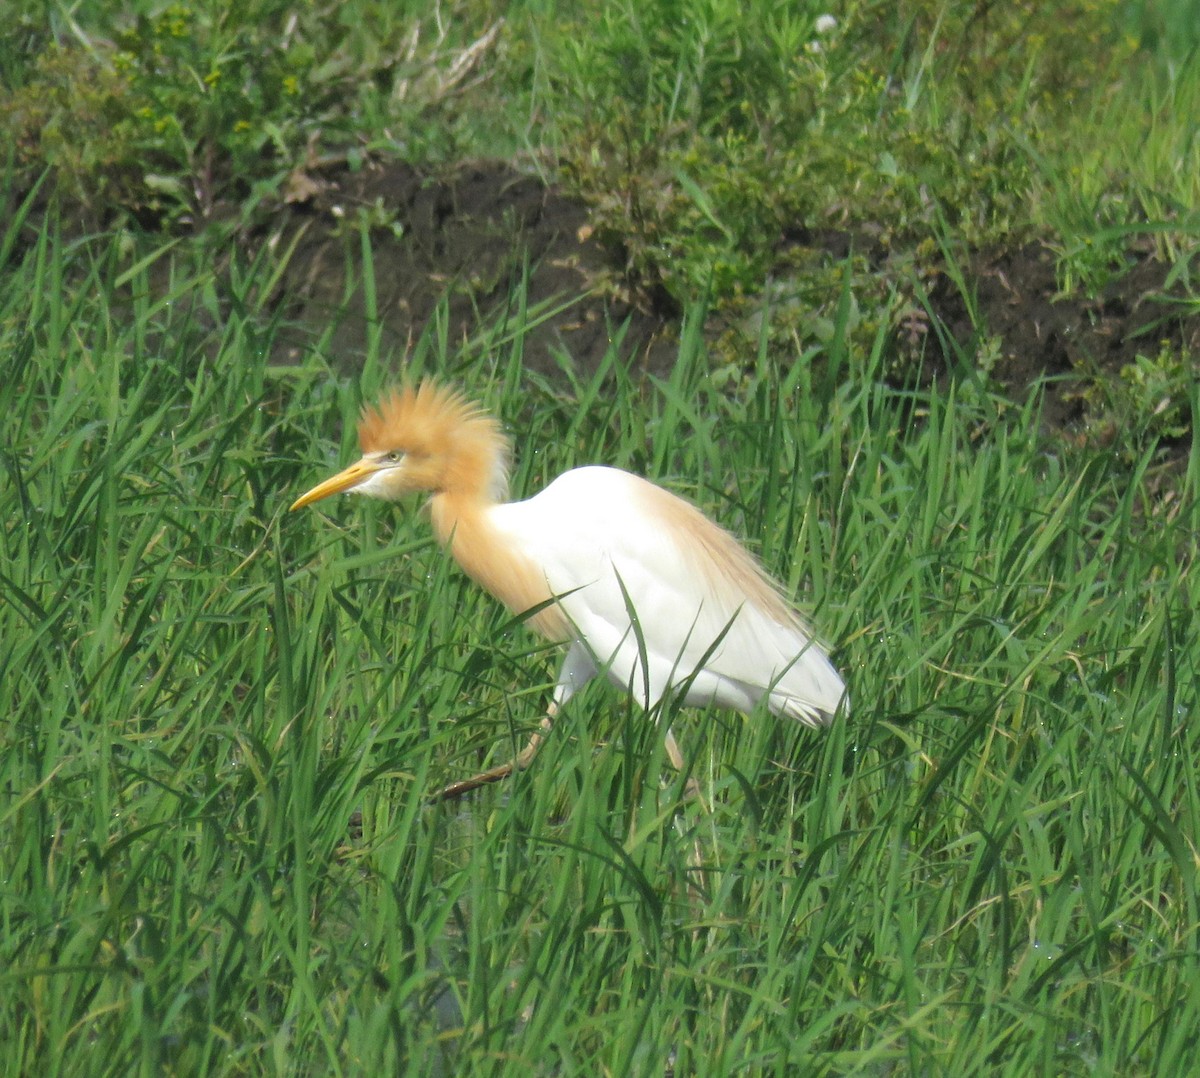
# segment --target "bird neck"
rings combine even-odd
[[[496,502],[478,494],[471,496],[444,492],[435,495],[430,501],[430,514],[435,535],[466,574],[515,614],[523,614],[534,608],[542,608],[527,621],[531,628],[553,641],[561,642],[572,638],[572,629],[563,611],[556,605],[550,605],[553,595],[544,572],[506,531],[497,526],[493,513],[497,508]]]
[[[434,494],[429,504],[433,529],[439,544],[449,549],[461,564],[460,548],[470,549],[478,543],[487,541],[487,510],[496,503],[480,491],[445,490]]]

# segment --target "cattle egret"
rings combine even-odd
[[[441,797],[453,797],[527,766],[558,711],[581,686],[601,673],[649,710],[670,693],[690,706],[716,705],[748,713],[762,701],[771,713],[817,727],[847,706],[844,682],[801,618],[756,561],[735,538],[686,501],[647,480],[613,467],[590,466],[569,470],[527,501],[507,502],[509,445],[496,420],[453,390],[428,382],[394,391],[363,411],[358,427],[362,458],[299,497],[290,508],[295,510],[342,491],[395,501],[413,492],[427,492],[433,531],[467,575],[516,614],[528,613],[529,626],[567,651],[547,715],[516,760],[444,788]],[[664,745],[675,768],[685,766],[677,743],[668,728]]]

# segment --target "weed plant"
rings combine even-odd
[[[281,268],[270,251],[218,278],[202,248],[170,243],[130,260],[116,237],[65,238],[49,216],[26,248],[8,231],[0,301],[0,1072],[7,1074],[758,1074],[1163,1075],[1195,1072],[1200,1011],[1195,835],[1200,832],[1196,549],[1200,518],[1200,443],[1167,482],[1151,449],[1133,461],[1038,438],[1037,399],[1015,409],[970,380],[923,388],[887,382],[886,334],[862,349],[835,320],[827,344],[778,358],[764,346],[734,388],[708,376],[700,310],[689,311],[672,377],[644,388],[622,373],[618,345],[597,377],[546,383],[521,370],[520,327],[489,327],[453,352],[432,326],[402,368],[457,380],[503,418],[518,444],[513,487],[527,495],[570,466],[598,461],[635,469],[689,497],[746,538],[819,624],[849,682],[854,711],[825,731],[716,711],[670,715],[705,803],[694,803],[666,764],[659,726],[601,684],[577,696],[531,769],[458,805],[428,805],[429,791],[512,753],[537,722],[553,679],[553,656],[438,552],[418,509],[340,500],[289,517],[291,498],[352,454],[355,410],[402,366],[373,347],[359,382],[337,379],[318,339],[297,366],[274,366],[269,293]]]
[[[308,199],[315,171],[335,163],[357,168],[376,154],[422,164],[525,149],[533,166],[564,179],[589,202],[597,228],[627,253],[631,273],[686,304],[702,289],[735,306],[757,294],[766,271],[782,278],[805,270],[795,235],[811,228],[846,228],[907,249],[922,241],[943,217],[973,246],[1050,233],[1086,284],[1098,228],[1120,230],[1100,245],[1111,268],[1130,229],[1160,227],[1177,253],[1195,247],[1195,138],[1196,0],[1016,0],[1009,4],[865,0],[844,4],[677,0],[485,5],[469,0],[433,5],[355,0],[325,8],[262,0],[171,4],[15,0],[11,32],[0,45],[0,118],[12,134],[14,157],[29,178],[47,169],[93,220],[131,215],[143,224],[251,230],[282,202]]]
[[[78,12],[63,5],[30,5],[16,16],[16,33],[0,55],[9,61],[7,77],[0,85],[0,119],[12,135],[16,160],[27,176],[52,168],[60,188],[88,220],[107,224],[130,217],[142,226],[176,232],[210,230],[215,240],[244,235],[281,204],[309,199],[318,183],[310,174],[332,165],[357,169],[372,151],[424,162],[460,154],[464,138],[478,152],[487,123],[484,106],[452,112],[443,106],[488,79],[479,67],[490,52],[502,22],[486,20],[465,0],[448,22],[430,5],[363,2],[321,6],[257,0],[237,6],[224,2],[111,4],[100,1]],[[474,40],[465,37],[464,25],[480,27]]]

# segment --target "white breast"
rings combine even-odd
[[[534,498],[489,509],[489,523],[538,563],[582,642],[609,679],[650,708],[669,690],[679,691],[690,705],[714,704],[748,712],[764,696],[771,711],[814,725],[828,720],[846,694],[842,680],[800,620],[757,581],[748,580],[744,551],[725,559],[731,539],[683,502],[647,481],[613,468],[587,467],[565,473]]]

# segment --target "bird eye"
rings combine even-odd
[[[401,462],[404,456],[402,452],[398,451],[391,451],[386,453],[383,459],[385,463],[392,464],[397,464]]]

